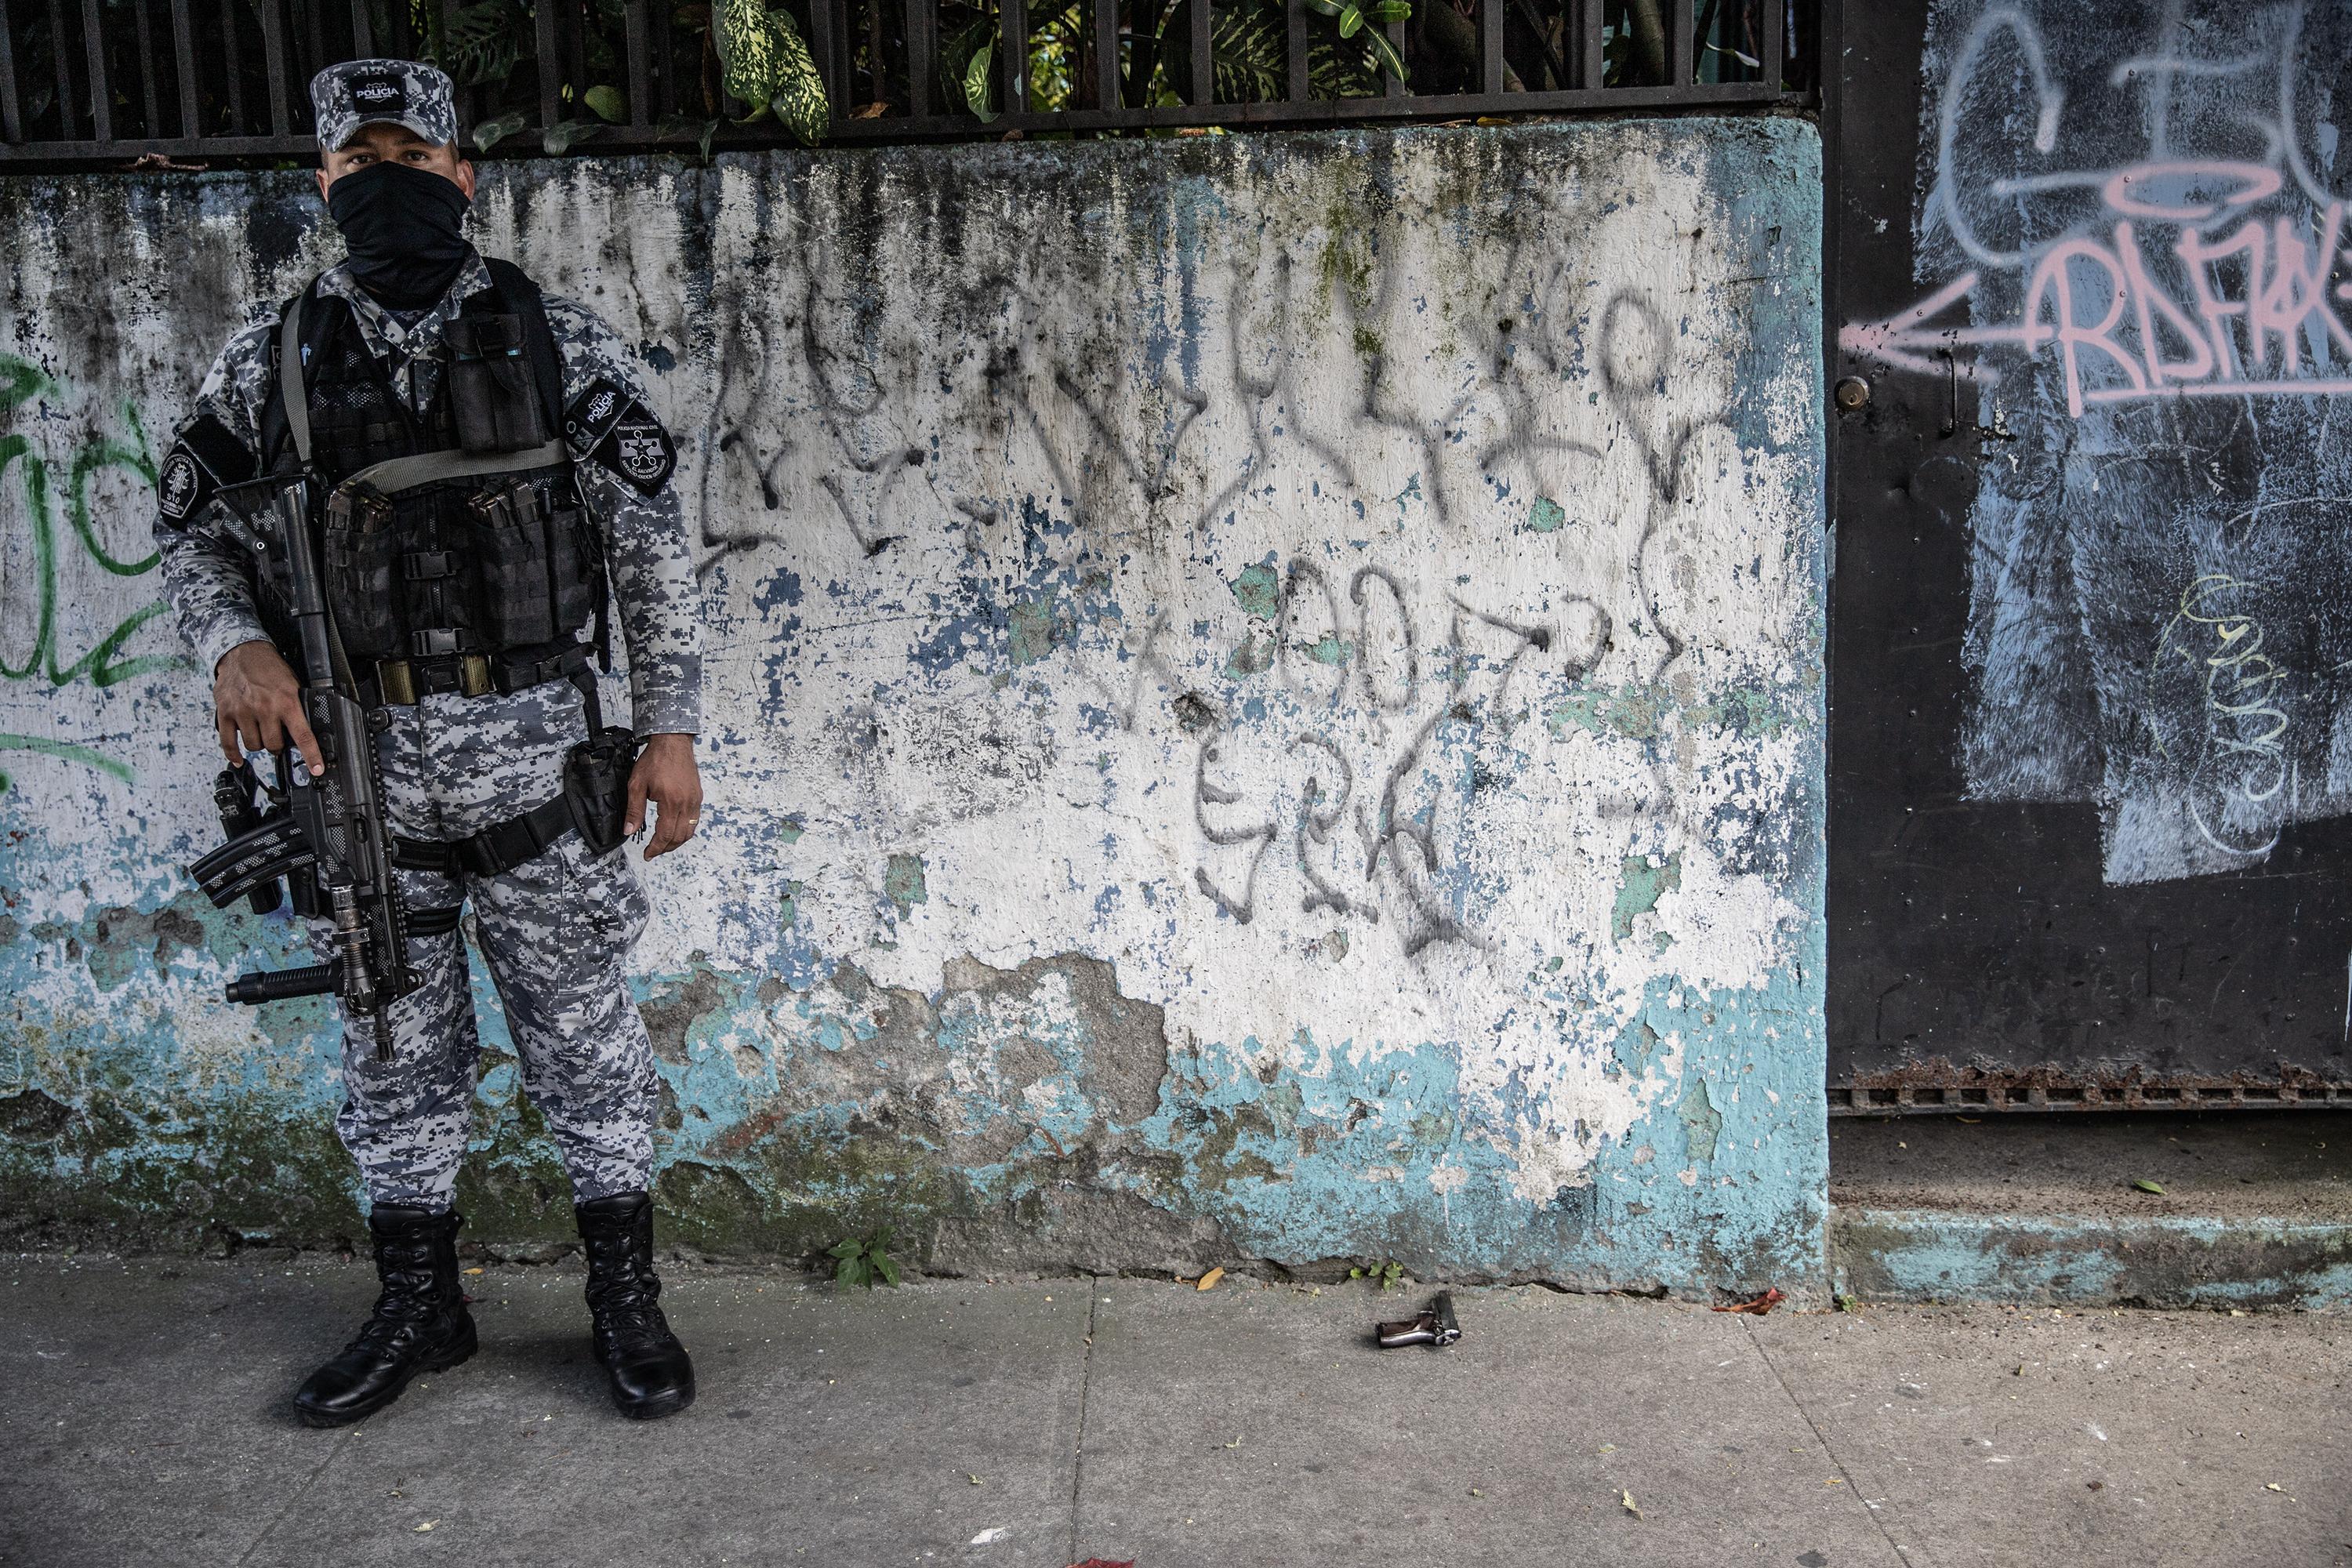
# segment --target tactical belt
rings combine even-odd
[[[382,660],[357,674],[358,697],[364,707],[413,706],[426,695],[456,693],[470,698],[494,693],[511,694],[551,680],[575,678],[589,668],[589,646],[577,644],[543,658],[527,661],[478,654],[450,654]]]
[[[500,876],[527,863],[576,830],[568,796],[560,795],[548,802],[467,837],[450,841],[431,841],[394,837],[394,862],[396,867],[452,876],[466,872],[479,877]]]

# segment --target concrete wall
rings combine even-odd
[[[673,1237],[712,1251],[803,1254],[886,1220],[935,1269],[1171,1268],[1396,1257],[1414,1271],[1698,1290],[1819,1280],[1823,1213],[1819,168],[1813,129],[1787,120],[1309,135],[495,167],[476,210],[481,240],[597,307],[639,351],[658,411],[677,433],[711,623],[703,843],[646,873],[662,912],[635,961],[664,1079],[661,1184]],[[302,1238],[351,1229],[354,1185],[327,1123],[339,1092],[323,1005],[234,1010],[213,1000],[226,973],[294,951],[287,925],[204,906],[176,868],[211,842],[206,683],[180,661],[143,542],[153,458],[224,331],[332,253],[302,174],[8,183],[5,435],[0,943],[0,1189],[17,1214],[183,1238],[207,1229]],[[486,1073],[463,1203],[490,1237],[565,1235],[562,1174],[528,1110],[485,983]]]

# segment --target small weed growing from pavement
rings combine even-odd
[[[900,1284],[900,1271],[896,1262],[887,1254],[893,1237],[892,1227],[885,1226],[862,1238],[845,1239],[830,1249],[828,1255],[835,1260],[835,1279],[837,1284],[860,1286],[870,1290],[877,1278],[894,1289]]]
[[[1405,1277],[1402,1265],[1394,1259],[1350,1268],[1349,1275],[1349,1279],[1377,1279],[1383,1292],[1402,1281]]]

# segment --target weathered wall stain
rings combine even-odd
[[[803,1254],[887,1221],[936,1269],[1166,1268],[1392,1255],[1420,1272],[1698,1290],[1818,1278],[1822,1215],[1817,145],[1796,121],[1685,121],[1600,127],[947,150],[496,169],[476,209],[484,240],[601,310],[639,350],[657,408],[677,431],[711,626],[705,842],[647,873],[664,914],[636,956],[663,1079],[660,1184],[681,1241],[715,1251]],[[139,725],[140,782],[55,766],[0,799],[10,929],[0,1178],[18,1211],[182,1235],[206,1226],[297,1237],[350,1228],[349,1184],[324,1130],[335,1090],[320,1007],[233,1013],[208,999],[248,947],[289,948],[286,924],[190,908],[175,866],[208,839],[202,682],[153,668],[36,706],[0,689],[0,723],[70,744]],[[0,194],[26,240],[5,304],[13,353],[169,417],[243,300],[285,293],[323,253],[295,175],[24,186]],[[483,1092],[463,1201],[482,1233],[520,1244],[563,1233],[563,1185],[485,993]],[[114,247],[102,328],[72,317],[100,236]],[[120,584],[76,602],[79,627],[120,623]],[[210,258],[229,286],[177,293],[184,257]],[[139,523],[100,521],[119,556]]]
[[[1954,0],[1929,7],[1916,257],[1923,295],[1909,310],[1841,330],[1847,353],[1946,385],[1946,437],[1965,437],[1977,489],[1966,506],[1974,545],[1968,660],[1979,678],[1960,748],[1971,791],[1980,799],[2096,804],[2102,815],[2106,879],[2123,884],[2249,868],[2265,859],[2284,826],[2352,811],[2352,728],[2341,547],[2352,483],[2331,430],[2337,401],[2352,388],[2352,253],[2343,246],[2352,155],[2343,135],[2351,20],[2339,6],[2146,4],[2095,8]],[[1961,385],[1978,389],[1979,429],[1958,429]]]

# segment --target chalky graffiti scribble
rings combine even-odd
[[[2258,866],[2292,823],[2352,813],[2351,626],[2333,609],[2352,587],[2339,497],[2352,495],[2352,466],[2333,426],[2352,384],[2352,102],[2338,99],[2339,64],[2352,49],[2352,13],[2295,3],[2235,7],[2207,0],[2096,7],[1951,0],[1931,8],[1914,264],[1922,296],[1890,317],[1845,323],[1839,346],[1858,363],[1948,385],[1942,435],[1972,462],[1978,482],[1964,521],[1972,539],[1967,660],[1973,675],[1958,747],[1970,794],[1979,799],[2095,804],[2107,881],[2131,884]],[[1960,427],[1961,385],[1978,390],[1977,426]]]

